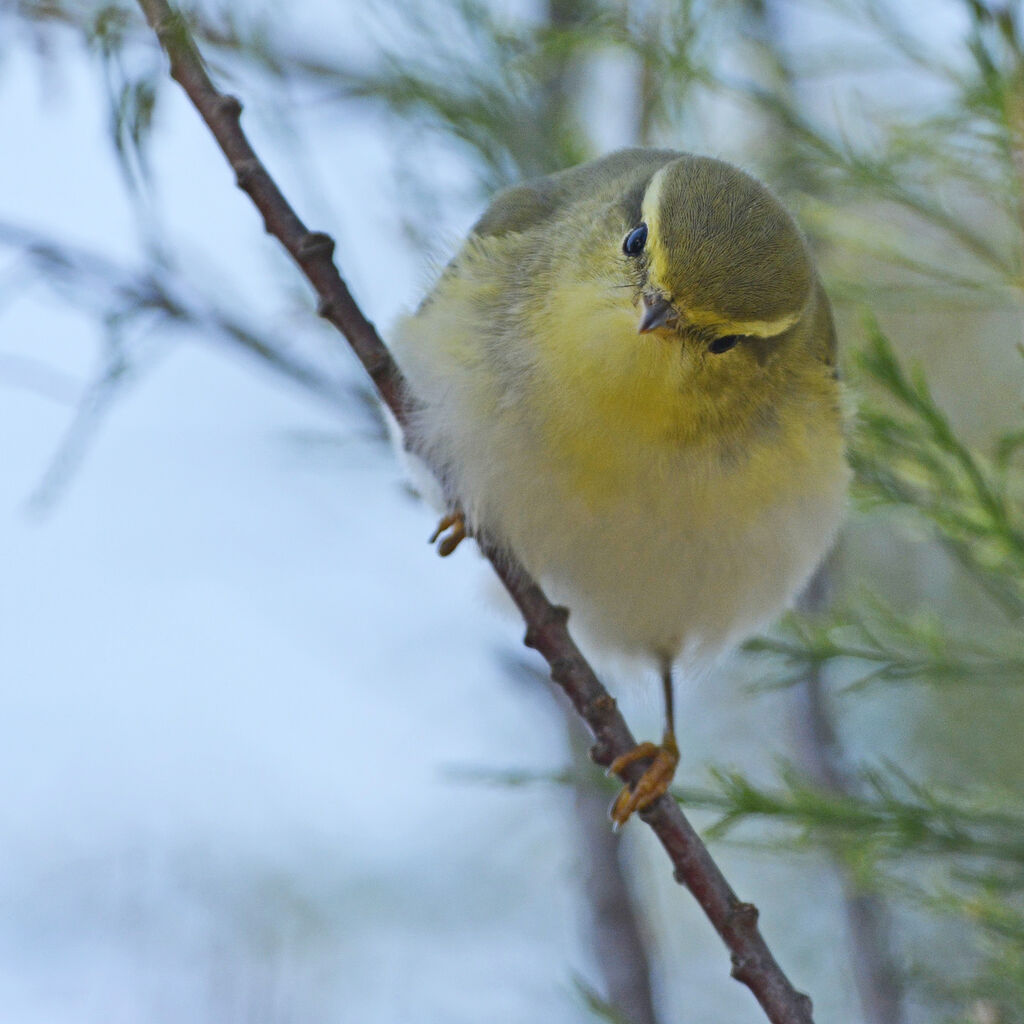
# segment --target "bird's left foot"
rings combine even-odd
[[[438,552],[442,557],[446,557],[453,553],[459,545],[468,535],[464,516],[461,511],[457,510],[443,517],[429,540],[432,545],[440,539],[438,546]]]
[[[618,795],[610,810],[610,816],[616,828],[620,828],[634,812],[644,810],[667,792],[672,781],[679,761],[679,752],[673,732],[667,732],[660,745],[649,742],[642,743],[630,751],[616,758],[608,768],[608,774],[617,774],[630,765],[641,760],[649,760],[650,764],[633,787],[625,786]]]

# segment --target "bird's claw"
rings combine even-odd
[[[650,764],[632,787],[627,785],[620,791],[609,812],[615,828],[621,828],[634,812],[644,810],[667,792],[672,781],[679,761],[679,753],[674,736],[669,732],[660,745],[645,741],[614,760],[608,769],[608,774],[619,774],[630,765],[641,760],[649,760]]]
[[[464,516],[461,511],[456,511],[443,517],[428,541],[432,544],[441,539],[437,549],[440,556],[446,557],[453,553],[459,545],[467,536],[467,531]],[[447,532],[447,536],[441,536]]]

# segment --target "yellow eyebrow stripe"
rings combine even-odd
[[[702,310],[684,310],[684,317],[692,324],[699,327],[713,327],[720,331],[722,335],[737,334],[765,338],[773,337],[792,327],[799,319],[802,311],[798,311],[773,320],[753,320],[745,321],[723,320],[720,314]]]
[[[658,242],[661,233],[658,214],[661,192],[666,176],[664,166],[652,178],[645,193],[642,203],[641,215],[648,228],[648,250],[651,259],[650,276],[655,281],[665,281],[667,276],[666,254]]]

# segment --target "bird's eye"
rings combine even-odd
[[[720,337],[711,342],[709,346],[709,351],[713,354],[722,354],[728,351],[737,345],[742,339],[742,335],[733,334]]]
[[[636,257],[643,251],[647,238],[648,230],[645,223],[641,223],[640,225],[630,231],[627,235],[623,243],[623,251],[626,255]]]

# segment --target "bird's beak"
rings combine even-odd
[[[660,293],[644,293],[642,297],[643,313],[638,328],[638,333],[647,333],[664,326],[678,315],[668,299]]]

